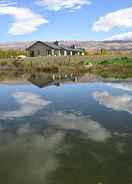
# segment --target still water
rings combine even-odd
[[[100,80],[92,80],[86,75],[79,78],[72,77],[66,81],[62,80],[56,81],[54,76],[48,78],[42,75],[33,75],[25,79],[18,78],[11,80],[1,81],[0,88],[0,184],[132,184],[132,82],[128,81],[110,81],[104,82]]]

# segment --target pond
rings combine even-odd
[[[79,77],[71,75],[70,76],[64,75],[62,80],[61,76],[42,74],[34,74],[24,77],[7,78],[9,80],[1,80],[0,89],[0,183],[3,184],[88,184],[132,184],[132,84],[131,80],[119,81],[105,81],[89,75],[79,76]]]

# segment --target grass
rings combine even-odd
[[[85,61],[87,57],[78,57],[75,56],[71,57],[46,57],[28,58],[24,59],[24,61],[20,60],[11,59],[1,59],[0,62],[0,69],[3,70],[19,70],[33,72],[33,71],[44,72],[58,72],[62,71],[71,72],[82,72],[86,71],[86,69],[84,65],[84,59]]]
[[[124,57],[120,57],[122,58],[116,58],[108,60],[104,60],[99,63],[100,64],[106,65],[110,64],[117,65],[132,65],[132,58]]]
[[[23,60],[17,60],[12,58],[10,59],[0,59],[0,70],[2,71],[6,70],[24,72],[48,72],[46,73],[53,72],[61,72],[77,74],[81,73],[90,72],[103,77],[106,78],[132,78],[132,56],[128,55],[129,56],[122,56],[124,57],[110,55],[106,56],[98,56],[94,55],[96,56],[81,56],[61,57],[43,57],[31,58],[27,58]]]
[[[104,78],[132,78],[132,57],[116,57],[114,58],[104,59],[101,61],[94,61],[96,62],[89,61],[85,61],[85,64],[88,65],[91,63],[93,64],[93,66],[91,70],[91,72],[95,73],[103,77]]]

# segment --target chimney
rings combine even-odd
[[[54,43],[55,45],[60,46],[60,42],[56,40]]]

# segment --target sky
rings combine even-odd
[[[59,40],[78,40],[82,41],[95,40],[132,40],[132,0],[27,0],[0,0],[0,42],[20,41],[37,40],[44,40],[48,41]]]

